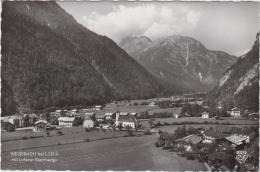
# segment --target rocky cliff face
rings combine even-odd
[[[1,41],[2,49],[2,70],[1,74],[2,80],[2,91],[7,90],[2,96],[2,115],[8,115],[17,111],[27,112],[27,111],[43,109],[51,107],[57,107],[79,105],[90,105],[98,103],[104,103],[113,99],[143,98],[156,96],[164,93],[164,89],[155,78],[110,39],[99,35],[85,28],[76,22],[72,16],[67,13],[54,2],[11,2],[4,1],[2,8],[2,37]]]
[[[236,61],[236,57],[230,55],[224,52],[218,51],[211,51],[207,49],[198,41],[192,38],[178,35],[168,37],[159,39],[154,41],[143,41],[149,39],[140,38],[124,39],[119,45],[124,49],[132,56],[141,64],[153,74],[158,77],[164,80],[173,85],[177,85],[181,87],[186,88],[197,91],[204,90],[209,90],[213,88],[218,83],[219,79],[223,76],[223,72]],[[142,46],[137,46],[139,42],[143,42]]]
[[[209,100],[210,104],[214,106],[218,103],[220,103],[228,109],[232,107],[236,106],[244,110],[246,110],[258,112],[259,106],[259,96],[258,98],[259,92],[259,34],[257,34],[256,40],[252,48],[249,52],[242,56],[238,58],[237,62],[228,69],[225,74],[221,79],[219,83],[213,91],[209,95]]]

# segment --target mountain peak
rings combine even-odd
[[[163,78],[174,85],[178,83],[182,85],[179,87],[188,87],[188,89],[192,89],[196,90],[201,89],[210,89],[216,85],[218,81],[223,75],[223,70],[225,71],[236,59],[228,54],[223,52],[217,51],[213,51],[206,49],[204,45],[199,41],[193,38],[187,36],[177,35],[171,35],[163,38],[159,38],[147,44],[142,44],[146,46],[139,46],[140,40],[131,39],[128,43],[126,39],[123,46],[121,43],[120,46],[124,49],[140,63],[152,73],[157,77],[161,78],[163,73]]]

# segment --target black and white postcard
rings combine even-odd
[[[1,24],[1,169],[5,170],[104,171],[220,171],[257,172],[259,168],[259,23],[259,2],[232,2],[150,1],[107,1],[2,1]]]

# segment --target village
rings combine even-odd
[[[174,97],[168,98],[160,98],[145,100],[136,100],[130,101],[112,102],[105,105],[94,105],[96,106],[80,109],[57,109],[52,112],[26,114],[1,117],[2,140],[4,145],[3,150],[19,150],[19,148],[10,146],[4,146],[9,142],[19,140],[28,142],[32,139],[36,140],[42,138],[46,138],[50,140],[55,140],[55,144],[61,145],[69,143],[62,142],[62,136],[66,137],[73,138],[73,143],[88,142],[105,138],[107,139],[127,136],[154,135],[154,134],[159,136],[158,140],[154,139],[154,148],[159,147],[175,152],[181,157],[187,158],[187,160],[192,161],[196,159],[211,170],[256,170],[258,167],[258,113],[247,113],[241,112],[239,108],[235,107],[226,112],[224,117],[217,114],[211,114],[207,107],[202,105],[204,98],[184,97],[186,98]],[[93,138],[81,138],[84,134],[83,131],[90,134]],[[222,157],[227,157],[227,160],[223,160]],[[221,110],[223,107],[216,107]],[[195,112],[194,109],[201,109]],[[59,136],[61,139],[54,139]],[[105,133],[105,136],[99,133]],[[45,143],[41,145],[46,147]]]

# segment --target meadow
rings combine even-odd
[[[17,170],[15,169],[24,170],[75,170],[79,171],[84,170],[169,170],[173,171],[180,170],[188,170],[205,171],[205,166],[197,161],[189,161],[175,154],[161,150],[160,148],[157,148],[153,145],[158,135],[149,135],[151,136],[135,137],[124,137],[113,139],[103,140],[92,142],[76,143],[74,144],[58,145],[46,147],[27,149],[26,152],[57,152],[59,156],[50,158],[57,158],[57,163],[43,162],[23,162],[23,163],[11,161],[12,157],[9,152],[2,152],[2,169]]]
[[[250,120],[246,119],[236,118],[224,118],[221,120],[217,120],[214,118],[202,119],[204,118],[198,117],[187,117],[185,118],[156,118],[155,122],[156,121],[160,121],[162,123],[166,122],[169,123],[184,123],[186,122],[205,123],[205,122],[212,123],[218,122],[220,124],[227,124],[227,123],[235,125],[259,125],[259,122],[257,121]]]

